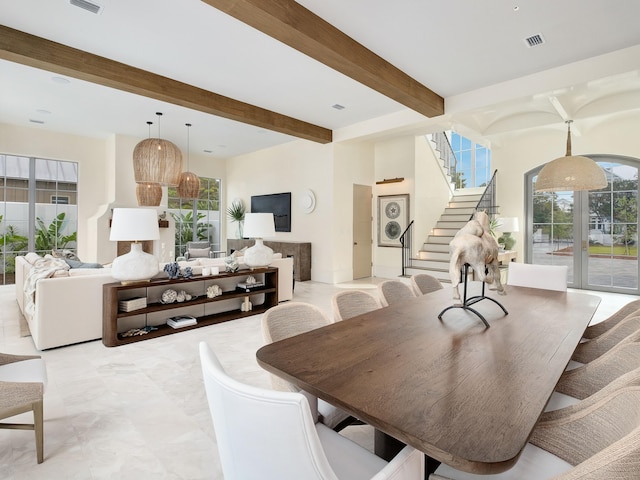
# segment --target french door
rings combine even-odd
[[[534,185],[539,169],[527,173],[527,261],[536,264],[568,265],[570,287],[633,294],[639,294],[638,229],[638,171],[640,164],[638,160],[625,157],[609,156],[590,156],[605,170],[609,185],[600,190],[577,192],[535,192]]]

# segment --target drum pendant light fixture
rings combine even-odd
[[[197,175],[189,171],[190,150],[189,145],[189,132],[191,124],[187,123],[187,145],[187,170],[181,174],[177,188],[178,197],[185,199],[195,199],[199,197],[200,187],[200,180]]]
[[[136,183],[156,183],[162,186],[177,186],[179,182],[180,176],[182,169],[182,155],[178,147],[170,141],[159,138],[148,138],[138,143],[135,147],[133,153],[133,159],[134,175]],[[158,137],[160,137],[160,127],[159,123],[162,112],[157,112],[158,120]]]
[[[596,162],[589,158],[582,156],[573,156],[571,152],[571,134],[570,127],[572,120],[566,121],[568,128],[566,152],[566,156],[555,159],[546,164],[538,174],[535,184],[535,191],[569,191],[598,190],[607,186],[608,182],[604,171]]]

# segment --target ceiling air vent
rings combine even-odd
[[[103,6],[97,4],[86,0],[70,0],[70,4],[78,7],[88,11],[95,14],[99,14],[102,12]]]
[[[528,47],[533,47],[544,44],[544,39],[541,34],[536,34],[526,38],[524,40]]]

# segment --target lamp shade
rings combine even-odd
[[[564,156],[556,159],[546,164],[542,169],[538,175],[535,184],[535,191],[572,191],[597,190],[606,187],[608,183],[604,171],[596,162],[589,158],[581,156]]]
[[[131,241],[154,240],[160,239],[157,212],[155,209],[136,208],[114,208],[111,225],[110,241]]]
[[[178,185],[182,168],[182,154],[178,147],[170,141],[158,138],[148,138],[140,142],[134,147],[133,156],[134,178],[137,183],[149,182],[152,183],[157,183],[164,186],[174,186]]]
[[[536,179],[535,186],[535,191],[573,191],[596,190],[606,187],[608,183],[606,176],[603,170],[596,162],[589,158],[581,156],[573,156],[571,150],[571,126],[572,120],[565,121],[568,125],[566,148],[566,153],[564,157],[560,157],[546,164],[541,170]]]
[[[248,238],[260,238],[275,237],[275,228],[274,217],[272,213],[245,213],[243,235]]]
[[[273,250],[265,245],[264,246],[263,237],[275,237],[275,228],[274,217],[272,213],[245,213],[244,222],[244,236],[250,238],[256,239],[255,245],[247,249],[244,254],[244,261],[247,266],[253,269],[267,266],[271,264],[273,257]]]
[[[517,217],[501,217],[497,219],[498,225],[495,230],[501,232],[519,232],[519,222]]]

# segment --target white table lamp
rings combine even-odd
[[[498,225],[495,230],[499,232],[503,232],[502,237],[497,241],[504,246],[505,250],[512,250],[515,244],[515,239],[510,235],[514,232],[519,232],[519,223],[517,217],[500,217],[497,221]]]
[[[114,259],[111,269],[112,276],[117,280],[126,283],[148,280],[159,272],[159,264],[156,257],[142,250],[142,245],[139,241],[159,239],[158,217],[155,209],[135,208],[114,208],[113,212],[110,237],[110,241],[131,241],[131,248],[129,252]]]
[[[244,226],[243,232],[245,237],[251,238],[255,238],[255,245],[247,249],[244,254],[244,263],[251,268],[266,267],[272,263],[273,255],[273,250],[263,244],[263,237],[275,237],[275,228],[274,217],[272,213],[245,213]]]

